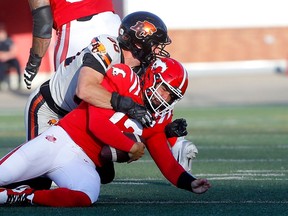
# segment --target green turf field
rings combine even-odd
[[[212,187],[207,193],[200,195],[193,194],[176,188],[165,180],[147,153],[143,159],[129,164],[116,164],[116,180],[111,184],[102,186],[99,202],[88,208],[64,208],[30,207],[0,207],[0,215],[110,215],[117,215],[121,216],[130,215],[169,215],[174,216],[185,215],[226,215],[288,215],[288,106],[254,106],[251,107],[189,108],[191,109],[177,108],[176,117],[185,117],[189,124],[189,137],[198,147],[199,153],[193,164],[193,173],[198,177],[206,177],[211,181]],[[23,117],[20,112],[14,116],[11,111],[3,111],[0,115],[0,151],[1,157],[13,147],[21,143],[24,137]]]

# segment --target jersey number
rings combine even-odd
[[[109,37],[107,37],[113,44],[114,50],[119,53],[120,52],[120,48],[117,43],[113,38]]]
[[[111,123],[112,122],[120,128],[127,132],[133,133],[138,135],[141,136],[143,131],[143,128],[141,124],[134,120],[127,118],[124,113],[117,112],[113,114],[113,115],[110,119]]]

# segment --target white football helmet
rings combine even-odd
[[[179,137],[177,140],[177,142],[175,144],[171,149],[172,153],[174,157],[178,162],[187,172],[191,172],[192,170],[192,160],[196,158],[196,154],[198,154],[198,150],[196,146],[190,141],[187,140],[183,137]]]

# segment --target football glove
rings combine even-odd
[[[181,118],[182,119],[177,119],[167,125],[166,125],[165,129],[165,133],[167,138],[175,137],[179,137],[186,136],[188,133],[186,127],[187,129],[187,123],[185,119]]]
[[[181,137],[182,138],[178,138],[176,143],[175,144],[171,149],[172,153],[174,157],[178,162],[187,172],[191,172],[192,170],[192,160],[196,158],[196,154],[198,154],[198,150],[196,146],[191,142]]]
[[[28,61],[25,68],[24,75],[24,81],[26,85],[27,89],[31,89],[32,80],[34,79],[39,69],[41,62],[42,58],[40,57],[36,54],[35,55],[31,49],[30,48],[30,53]]]
[[[134,102],[131,98],[119,95],[117,92],[113,92],[112,95],[111,100],[111,104],[114,110],[118,112],[122,112],[126,114],[130,117],[138,121],[145,127],[152,127],[155,123],[155,121],[152,115],[147,108]]]

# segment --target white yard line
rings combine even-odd
[[[238,173],[229,173],[215,174],[211,174],[201,173],[197,174],[197,177],[206,177],[210,179],[208,180],[228,180],[226,181],[232,180],[253,181],[288,181],[288,175],[285,174],[288,172],[288,170],[237,170]],[[116,179],[112,182],[109,184],[120,185],[146,185],[150,183],[148,182],[158,181],[162,181],[166,179],[162,178],[139,178],[141,179],[133,178],[128,178],[126,179]],[[53,181],[52,187],[57,187]]]
[[[267,158],[259,159],[224,159],[218,158],[220,159],[197,159],[193,161],[194,163],[203,162],[233,162],[242,163],[259,162],[284,162],[288,160],[286,159],[271,159]],[[155,163],[153,162],[155,161],[147,159],[149,160],[139,160],[132,163]]]

